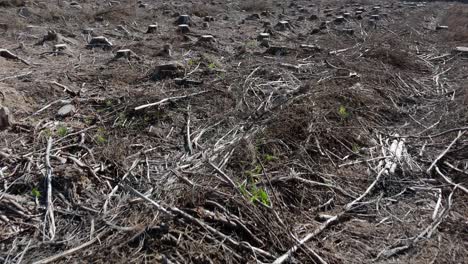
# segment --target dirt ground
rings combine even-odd
[[[4,263],[398,263],[468,263],[468,52],[455,48],[468,46],[468,4],[461,2],[420,2],[352,0],[347,1],[263,0],[163,1],[159,0],[79,1],[0,0],[0,107],[8,110],[12,123],[0,128],[0,261]]]

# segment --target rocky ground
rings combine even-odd
[[[122,1],[48,1],[0,0],[0,262],[12,263],[468,263],[468,47],[468,5],[461,2],[415,2],[354,0],[344,1],[266,1],[262,0]]]

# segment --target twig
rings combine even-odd
[[[22,62],[27,65],[30,65],[30,63],[23,59],[12,53],[8,50],[4,49],[0,49],[0,57],[4,57],[5,59],[18,60]]]
[[[67,92],[71,94],[72,95],[77,95],[80,93],[78,92],[77,92],[64,85],[59,83],[55,81],[51,81],[53,82],[49,82],[50,84],[55,85],[63,89]]]
[[[279,264],[283,263],[287,260],[303,245],[311,239],[319,234],[334,223],[338,222],[339,216],[339,215],[332,217],[322,224],[316,229],[311,233],[310,233],[302,239],[285,253],[274,261],[273,264]]]
[[[406,245],[404,245],[389,249],[385,249],[379,253],[373,261],[374,262],[381,259],[386,259],[390,258],[407,250],[417,245],[418,242],[425,236],[428,238],[430,238],[434,229],[438,227],[442,221],[451,209],[452,205],[452,197],[454,193],[457,188],[457,185],[450,194],[448,198],[448,205],[446,209],[427,227],[420,233],[415,237],[409,241]]]
[[[44,220],[44,234],[46,234],[46,226],[50,227],[49,228],[49,240],[54,240],[56,228],[55,224],[54,211],[52,199],[52,173],[53,171],[50,162],[50,152],[52,145],[52,139],[53,138],[49,137],[47,144],[45,160],[46,166],[46,188],[47,192],[46,197],[46,212]]]
[[[398,138],[422,138],[431,139],[433,138],[442,136],[449,133],[460,131],[466,131],[468,130],[468,126],[466,127],[462,127],[450,129],[439,133],[427,136],[417,136],[411,135],[401,136],[389,135],[387,136]]]
[[[462,136],[467,132],[465,131],[459,131],[458,135],[449,145],[439,156],[435,159],[427,170],[427,173],[431,173],[430,172],[435,165],[436,167],[437,162],[445,156],[446,154],[451,148],[461,137]]]
[[[457,188],[458,188],[467,194],[468,194],[468,188],[465,187],[460,184],[455,183],[448,177],[442,173],[438,167],[439,166],[435,166],[435,169],[438,174],[448,183],[451,185],[452,185]]]
[[[366,190],[363,194],[345,206],[345,210],[347,211],[351,210],[353,206],[361,200],[371,192],[380,179],[381,177],[387,169],[384,168],[380,170],[376,178],[372,183]]]
[[[187,108],[186,119],[186,130],[185,137],[186,141],[187,149],[189,153],[189,155],[192,155],[193,153],[193,148],[190,133],[190,106],[189,104]]]
[[[237,190],[239,189],[232,179],[219,168],[214,164],[210,161],[208,160],[209,165],[213,167],[213,169],[214,169],[222,176],[225,181],[231,185],[231,187],[235,188]]]
[[[210,226],[202,221],[190,215],[176,207],[171,207],[167,209],[161,206],[160,204],[144,195],[130,186],[120,185],[124,188],[130,191],[144,200],[150,203],[156,207],[159,211],[164,213],[169,216],[173,217],[177,215],[183,217],[183,218],[192,222],[203,228],[208,231],[220,237],[225,241],[227,241],[233,245],[237,247],[241,247],[248,250],[252,250],[256,253],[260,254],[265,257],[271,258],[275,257],[272,254],[259,248],[253,247],[247,241],[238,242],[214,228]]]
[[[26,252],[28,251],[32,240],[31,241],[30,239],[28,243],[22,252],[21,253],[16,263],[16,264],[20,264],[21,263]]]
[[[107,211],[108,204],[111,198],[117,191],[119,187],[119,185],[115,185],[115,186],[109,194],[105,202],[104,203],[102,210],[105,214]],[[126,179],[133,169],[137,166],[140,161],[140,159],[136,159],[132,164],[130,168],[120,181],[122,181]]]
[[[34,262],[32,263],[35,264],[45,264],[53,262],[73,254],[76,252],[81,250],[91,245],[97,241],[100,241],[100,237],[101,237],[108,233],[108,231],[104,231],[99,234],[93,239],[81,245],[74,248],[72,248],[63,252],[47,258]]]
[[[280,264],[284,262],[290,258],[297,250],[311,239],[319,234],[327,228],[333,224],[337,223],[341,217],[351,210],[354,205],[361,200],[366,196],[367,196],[377,183],[386,170],[387,169],[382,169],[378,174],[376,178],[373,183],[369,186],[363,194],[345,206],[343,211],[336,215],[330,218],[322,224],[312,232],[307,235],[285,253],[274,261],[273,264]]]
[[[173,101],[182,99],[199,95],[206,93],[210,91],[200,91],[202,92],[193,93],[188,95],[180,96],[176,96],[163,99],[157,102],[143,105],[139,106],[135,108],[136,111],[155,106],[162,104],[169,101]]]
[[[314,181],[302,178],[298,176],[283,176],[285,177],[280,177],[272,178],[271,181],[272,183],[281,182],[292,180],[294,180],[312,185],[326,187],[337,191],[346,196],[354,199],[355,197],[344,190],[341,187],[330,184]]]
[[[31,74],[32,72],[33,71],[28,71],[30,72],[25,73],[12,76],[2,78],[1,80],[0,78],[0,81],[4,81],[10,79],[18,78],[26,76]]]
[[[69,100],[58,99],[60,100],[56,100],[48,104],[40,109],[34,113],[33,112],[33,116],[38,114],[42,112],[47,109],[53,105],[58,103],[67,104],[71,103],[71,101]]]

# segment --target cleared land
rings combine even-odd
[[[342,1],[138,1],[38,1],[0,0],[0,261],[6,263],[392,263],[468,263],[468,50],[468,5],[458,2]]]

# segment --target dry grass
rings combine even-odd
[[[26,2],[25,0],[0,0],[0,7],[15,7],[24,6]]]
[[[214,16],[215,16],[223,11],[218,7],[213,5],[203,4],[194,4],[190,9],[191,14],[199,17]]]
[[[468,42],[468,6],[466,5],[458,4],[448,9],[445,15],[441,20],[441,24],[449,27],[448,31],[445,35],[446,39],[459,42]]]
[[[243,10],[250,12],[255,11],[262,11],[269,10],[272,8],[272,4],[271,1],[267,0],[259,0],[257,1],[253,0],[245,0],[240,3],[240,9]]]

